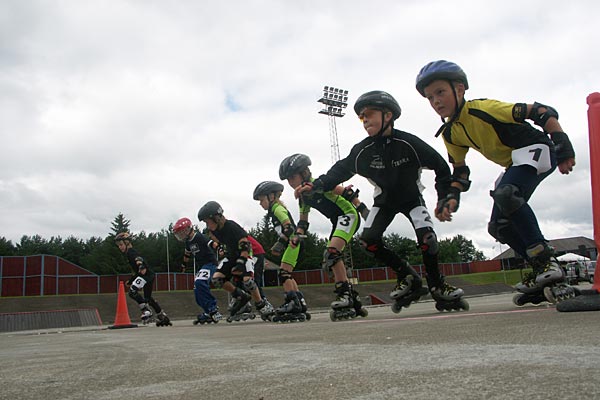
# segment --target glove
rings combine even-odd
[[[295,198],[297,199],[301,197],[302,193],[307,192],[313,191],[318,192],[323,192],[323,188],[324,186],[323,182],[319,179],[317,179],[312,182],[305,182],[301,185],[296,188],[294,192]]]
[[[458,210],[460,202],[460,190],[454,187],[450,187],[449,192],[445,197],[439,200],[436,206],[435,213],[437,215],[443,212],[443,208],[448,208],[450,200],[456,200],[456,205],[455,209],[450,211],[454,212]]]
[[[572,145],[567,134],[563,132],[558,131],[550,133],[550,136],[555,145],[555,149],[557,161],[558,164],[570,158],[575,158],[574,150]]]
[[[275,256],[279,256],[284,252],[286,248],[286,244],[282,243],[281,241],[277,241],[271,248],[271,253]]]

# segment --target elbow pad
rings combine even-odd
[[[558,113],[553,107],[545,105],[540,103],[534,102],[530,115],[530,119],[537,125],[543,129],[550,118],[554,118],[558,119],[559,117]],[[539,107],[546,108],[546,111],[540,114]]]

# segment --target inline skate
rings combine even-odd
[[[245,321],[249,319],[253,319],[257,316],[252,312],[252,308],[249,302],[251,298],[250,294],[240,289],[236,289],[237,293],[238,294],[233,296],[229,306],[229,311],[230,315],[225,320],[230,323],[234,321]]]
[[[197,318],[193,323],[195,325],[199,324],[204,325],[202,324],[218,323],[223,317],[218,310],[216,310],[209,313],[203,313],[199,314]]]
[[[309,319],[305,313],[306,309],[302,304],[297,292],[291,291],[286,293],[285,297],[285,301],[283,305],[274,310],[275,312],[271,320],[274,322],[303,322]]]
[[[444,282],[440,288],[431,288],[430,293],[435,302],[435,307],[439,312],[448,311],[450,312],[454,310],[458,311],[462,310],[469,311],[469,303],[461,297],[464,295],[463,289],[454,287]]]
[[[146,325],[151,323],[155,321],[153,313],[147,305],[146,303],[140,303],[139,306],[141,310],[141,321],[143,325]]]
[[[275,313],[275,311],[273,307],[269,301],[265,298],[266,299],[261,299],[260,301],[255,303],[255,306],[257,310],[260,314],[261,319],[264,321],[271,321]]]
[[[546,301],[553,304],[566,299],[574,297],[578,294],[574,288],[565,283],[566,277],[565,273],[558,263],[554,256],[554,249],[549,246],[546,241],[529,247],[526,251],[528,259],[528,263],[532,268],[533,272],[527,273],[522,282],[518,283],[515,288],[519,293],[513,297],[513,303],[518,306],[522,306],[528,303],[536,305]]]
[[[357,291],[355,291],[349,282],[337,282],[335,285],[336,300],[331,303],[330,319],[334,322],[338,320],[355,318],[359,316],[364,317],[368,316],[368,311],[363,307]]]
[[[403,307],[408,308],[412,302],[418,302],[420,298],[428,293],[427,289],[423,287],[421,279],[412,275],[409,275],[398,281],[394,289],[391,291],[390,296],[395,302],[390,306],[394,313],[400,313]]]
[[[157,314],[157,317],[156,326],[160,327],[165,326],[172,326],[172,324],[169,318],[165,312],[163,311],[161,311],[161,312]]]

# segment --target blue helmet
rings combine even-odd
[[[437,60],[429,63],[422,68],[416,78],[416,88],[421,95],[425,97],[424,89],[432,82],[436,80],[458,81],[464,84],[466,90],[469,88],[466,74],[464,72],[457,64],[444,60]]]

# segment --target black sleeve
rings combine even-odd
[[[414,136],[413,145],[419,154],[423,167],[435,171],[435,187],[439,200],[447,196],[450,187],[451,181],[451,173],[449,165],[441,155],[432,147],[418,137]]]

